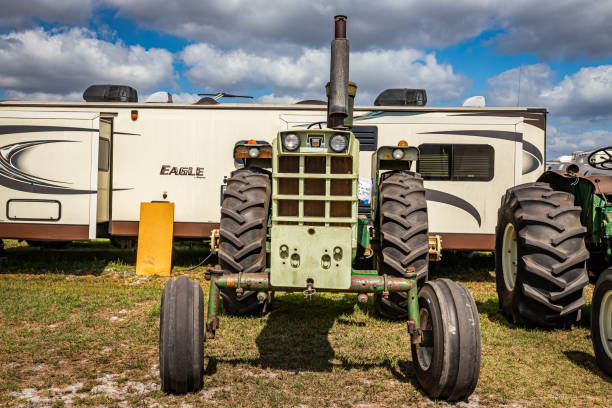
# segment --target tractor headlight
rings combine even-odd
[[[257,158],[260,154],[260,149],[257,147],[251,147],[248,151],[249,157],[253,159]]]
[[[403,149],[395,149],[392,151],[392,155],[394,159],[399,160],[400,160],[404,157],[404,153]]]
[[[334,134],[330,139],[330,145],[331,149],[335,152],[340,152],[344,151],[347,147],[348,143],[347,137],[341,134]]]
[[[283,143],[284,148],[289,151],[294,151],[298,149],[300,145],[300,139],[297,134],[291,133],[285,135],[282,141]]]

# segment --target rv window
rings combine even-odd
[[[109,171],[110,167],[110,141],[107,139],[100,138],[99,141],[98,171]]]
[[[434,144],[424,144],[419,146],[420,152],[420,157],[418,162],[417,171],[427,180],[479,181],[488,181],[492,179],[494,175],[494,150],[492,146],[481,144],[446,144],[442,145]]]
[[[450,161],[452,146],[450,145],[424,144],[419,146],[420,154],[417,167],[417,172],[419,172],[425,180],[450,180]]]
[[[488,145],[453,145],[452,168],[452,176],[453,180],[488,181],[493,178],[494,162],[494,154],[492,146]]]

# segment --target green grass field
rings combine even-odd
[[[180,406],[259,407],[362,407],[449,406],[442,402],[431,401],[419,390],[413,371],[405,323],[384,321],[375,316],[371,301],[365,305],[356,304],[356,295],[330,294],[316,295],[309,304],[301,294],[277,294],[272,312],[264,318],[234,318],[222,315],[217,338],[205,344],[206,363],[205,388],[200,393],[169,397],[160,391],[158,360],[159,301],[166,279],[138,277],[134,272],[135,257],[131,251],[114,249],[105,241],[74,245],[64,250],[37,250],[13,241],[7,241],[8,260],[0,265],[0,406]],[[493,272],[493,256],[479,253],[470,258],[446,252],[442,263],[432,264],[430,278],[447,277],[460,281],[470,289],[478,305],[483,338],[483,355],[480,382],[472,398],[456,405],[464,407],[503,407],[612,406],[612,383],[595,364],[588,325],[590,306],[584,311],[583,326],[559,331],[527,330],[510,325],[498,311]],[[206,256],[206,246],[200,245],[191,248],[179,245],[175,262],[177,276]],[[203,267],[188,273],[203,282]],[[588,306],[593,291],[590,285],[586,294]]]

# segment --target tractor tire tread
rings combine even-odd
[[[581,224],[579,207],[575,207],[573,194],[562,191],[555,191],[549,183],[536,182],[514,187],[507,190],[501,201],[502,205],[498,212],[498,221],[496,229],[496,284],[501,311],[513,322],[524,326],[554,328],[567,327],[578,322],[581,316],[581,308],[584,304],[583,289],[588,283],[588,276],[586,270],[586,261],[589,257],[584,238],[586,230]],[[517,272],[515,286],[511,291],[507,288],[503,277],[502,264],[502,247],[505,228],[508,223],[513,224],[517,237]]]
[[[247,167],[233,171],[228,181],[222,204],[220,228],[219,234],[220,240],[218,256],[220,264],[223,270],[229,273],[252,273],[265,271],[266,263],[266,249],[267,227],[270,206],[271,188],[270,173],[258,168]],[[235,315],[261,315],[268,310],[268,301],[258,302],[256,292],[246,291],[241,295],[237,295],[235,289],[223,288],[220,292],[225,311]]]
[[[422,177],[416,173],[405,171],[397,171],[385,176],[379,183],[379,201],[378,222],[381,241],[381,247],[378,257],[379,273],[400,277],[406,277],[406,269],[414,267],[414,274],[419,284],[427,280],[428,269],[429,246],[427,216],[427,204]],[[407,319],[407,294],[402,292],[390,294],[386,299],[379,295],[375,296],[375,309],[380,316],[390,319]]]

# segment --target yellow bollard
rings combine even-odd
[[[171,270],[172,247],[173,237],[174,203],[166,202],[156,202],[148,203],[142,202],[140,209],[140,220],[139,225],[136,270],[137,275],[153,275],[170,276]]]

